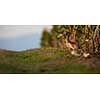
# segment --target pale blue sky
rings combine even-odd
[[[49,25],[0,25],[0,48],[5,49],[17,51],[18,51],[34,48],[38,48],[40,47],[40,43],[41,33],[45,27],[46,28],[51,29],[51,26]]]

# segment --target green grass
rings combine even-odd
[[[100,64],[98,59],[97,62],[94,66],[94,63],[92,64],[93,61],[96,62],[94,58],[90,59],[91,60],[85,59],[80,60],[79,58],[69,55],[71,54],[67,51],[62,49],[50,48],[42,48],[40,49],[35,49],[29,50],[18,52],[14,52],[10,51],[0,50],[0,73],[9,73],[14,74],[18,73],[23,74],[33,74],[31,73],[39,74],[43,73],[43,74],[47,73],[52,74],[52,73],[54,74],[58,73],[59,74],[72,73],[70,74],[78,73],[76,74],[81,73],[79,74],[84,73],[100,73],[100,67],[99,69]]]
[[[88,67],[88,66],[77,63],[73,63],[69,64],[65,64],[64,66],[65,67],[60,70],[54,72],[54,73],[58,73],[67,74],[65,73],[71,74],[69,73],[74,74],[87,74],[100,73],[100,69],[97,69],[92,67]]]

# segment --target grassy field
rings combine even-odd
[[[93,73],[100,73],[100,58],[92,57],[88,59],[83,58],[81,57],[77,57],[71,56],[69,52],[65,50],[53,48],[43,48],[39,49],[34,49],[18,52],[4,50],[0,50],[0,73],[4,73],[7,74],[9,73],[14,74],[16,73],[25,74],[23,73],[28,74],[26,73],[31,74],[31,73],[38,74],[47,74],[45,73],[53,74],[57,74],[55,73],[62,74],[69,73],[73,74],[78,73],[76,74]]]

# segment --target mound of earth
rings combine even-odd
[[[100,57],[95,57],[93,56],[89,58],[79,57],[72,56],[69,52],[69,51],[63,49],[53,48],[37,48],[39,49],[34,49],[23,51],[17,52],[5,50],[0,50],[0,73],[25,73],[32,74],[37,73],[35,74],[43,73],[56,74],[54,73],[67,74],[82,73],[82,74],[87,73],[100,73]]]

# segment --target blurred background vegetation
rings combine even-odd
[[[73,48],[74,50],[76,45],[76,48],[81,50],[83,52],[89,52],[91,54],[99,54],[100,52],[100,26],[98,25],[53,25],[52,29],[49,31],[46,29],[43,30],[42,34],[41,43],[41,47],[48,47],[61,48],[71,49],[70,47],[68,48],[67,44],[69,43],[73,46]],[[66,42],[67,40],[67,43]]]

